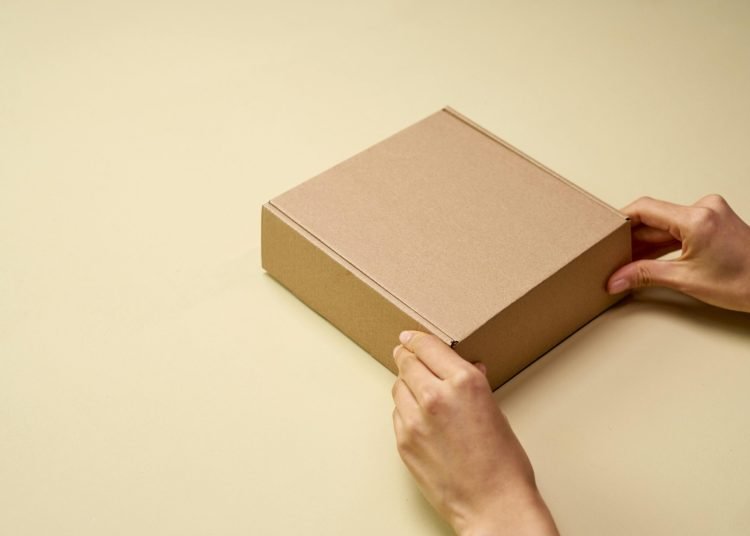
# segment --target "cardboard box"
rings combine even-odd
[[[494,389],[615,302],[604,290],[608,276],[631,258],[629,223],[624,216],[448,107],[267,202],[262,208],[262,268],[392,371],[396,371],[391,355],[401,329],[416,329],[432,332],[470,361],[484,361]]]

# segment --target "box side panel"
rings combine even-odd
[[[494,390],[500,386],[536,359],[598,315],[621,298],[611,296],[605,291],[607,279],[616,269],[631,260],[630,225],[626,221],[621,227],[507,308],[502,311],[456,346],[457,352],[469,361],[483,361],[488,367],[488,378]]]
[[[262,208],[261,223],[261,263],[266,272],[355,342],[392,372],[396,372],[392,357],[393,347],[398,344],[398,335],[401,330],[416,329],[434,333],[445,340],[445,335],[437,333],[393,303],[375,288],[369,285],[316,243],[314,238],[309,236],[267,205]]]

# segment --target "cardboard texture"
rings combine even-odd
[[[418,329],[434,333],[469,361],[481,360],[487,365],[489,381],[494,389],[618,300],[605,292],[607,276],[631,258],[629,224],[623,215],[447,107],[266,203],[262,208],[262,266],[273,277],[395,373],[391,352],[402,329]]]

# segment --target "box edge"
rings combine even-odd
[[[511,151],[560,181],[569,187],[584,195],[594,202],[623,219],[627,219],[621,212],[592,194],[561,175],[557,172],[546,166],[503,139],[462,114],[450,106],[447,105],[441,110],[457,119]]]
[[[267,211],[287,225],[320,250],[336,263],[353,275],[392,305],[418,323],[424,326],[444,342],[452,347],[457,344],[457,340],[418,312],[399,299],[355,265],[342,256],[336,251],[306,229],[278,207],[273,205],[272,201],[268,201],[261,206],[262,212]],[[263,231],[261,228],[261,267],[268,273],[273,276],[266,266],[263,245]]]
[[[470,333],[460,338],[456,345],[456,350],[460,352],[472,337],[476,337],[481,332],[487,330],[490,324],[498,319],[502,315],[508,315],[523,302],[540,291],[542,285],[555,283],[561,273],[576,262],[589,255],[594,255],[596,249],[609,240],[614,240],[616,234],[620,233],[625,234],[622,238],[627,244],[627,254],[623,260],[628,263],[632,258],[632,248],[630,242],[629,222],[625,220],[619,226],[596,243],[574,258],[512,303],[506,308],[498,312]],[[558,340],[544,349],[529,361],[506,377],[501,378],[495,381],[490,380],[493,391],[509,381],[523,370],[539,359],[612,306],[622,300],[627,294],[611,296],[601,295],[607,305],[600,308],[598,312],[582,322],[576,322],[576,326],[570,331],[569,335]],[[481,360],[481,354],[464,356],[466,360]],[[615,271],[611,269],[610,274]]]

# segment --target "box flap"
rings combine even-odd
[[[448,108],[444,109],[271,200],[270,203],[392,295],[458,342],[625,222],[625,217]]]

